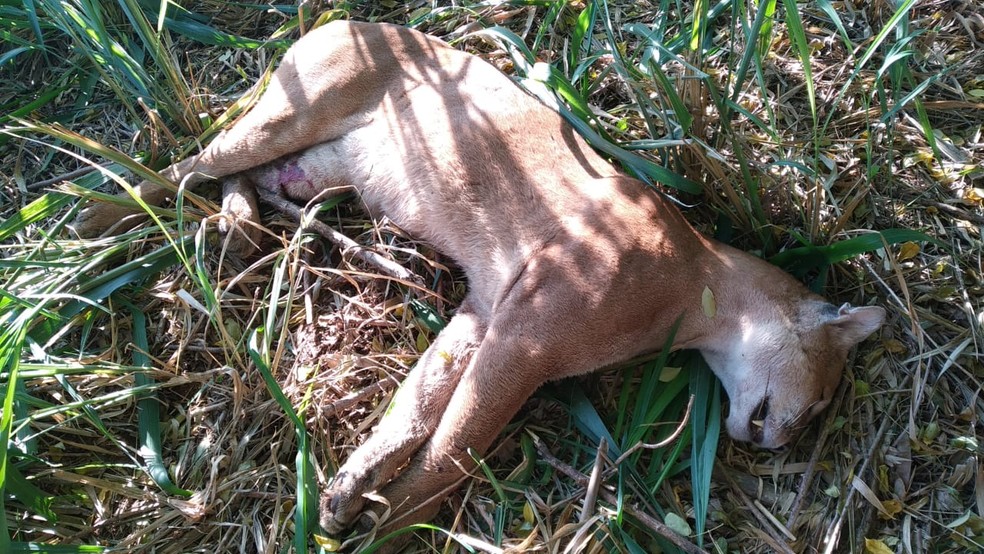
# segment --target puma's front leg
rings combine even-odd
[[[530,344],[514,335],[521,332],[522,324],[509,323],[501,326],[493,324],[462,378],[436,429],[426,444],[416,453],[407,467],[379,492],[390,504],[393,517],[385,522],[375,536],[380,537],[405,526],[430,519],[436,514],[444,498],[458,485],[458,481],[476,467],[468,449],[483,455],[501,431],[528,398],[543,381],[544,360],[539,358]],[[532,320],[536,317],[523,311],[519,316]]]
[[[583,260],[577,252],[556,250],[542,252],[540,257],[528,262],[526,270],[505,298],[497,304],[481,344],[463,375],[435,431],[402,472],[379,492],[391,506],[393,517],[384,521],[376,536],[381,537],[397,529],[432,518],[443,500],[464,476],[475,468],[469,448],[479,455],[484,454],[505,426],[539,385],[546,381],[584,373],[600,363],[615,359],[612,354],[629,349],[636,338],[630,335],[623,340],[599,342],[604,330],[631,320],[638,314],[624,312],[615,317],[602,311],[584,310],[585,303],[596,306],[605,301],[598,294],[582,290],[558,261]],[[592,276],[592,282],[604,290],[604,278]]]
[[[341,468],[321,498],[320,511],[320,524],[326,532],[337,534],[352,524],[365,504],[364,494],[375,490],[394,477],[399,469],[430,436],[438,425],[465,369],[471,365],[473,354],[485,334],[486,324],[482,316],[469,310],[467,300],[414,367],[391,402],[390,408],[368,440],[353,452]]]

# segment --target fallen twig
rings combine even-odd
[[[665,447],[674,442],[680,435],[687,426],[695,398],[693,394],[689,398],[687,407],[685,411],[684,417],[672,434],[665,439],[656,443],[650,444],[639,442],[634,445],[619,457],[614,463],[615,466],[620,465],[626,458],[639,449],[656,449]]]
[[[26,185],[26,191],[35,192],[45,188],[65,181],[69,181],[79,177],[81,177],[95,171],[96,168],[91,166],[87,166],[72,171],[56,177],[32,183]]]
[[[309,228],[342,249],[343,253],[349,253],[364,262],[374,266],[386,275],[404,281],[420,285],[422,281],[419,277],[405,268],[373,251],[360,245],[353,240],[320,221],[312,218],[305,218],[302,208],[283,196],[258,189],[260,198],[280,212],[295,219],[303,226]]]
[[[601,474],[607,454],[608,447],[606,439],[603,436],[600,440],[591,474],[586,488],[584,500],[579,520],[583,522],[587,520],[595,510],[595,506],[599,490],[603,481]]]

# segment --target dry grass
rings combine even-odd
[[[848,50],[817,5],[802,5],[802,18],[813,53],[812,74],[820,123],[833,116],[818,133],[810,113],[803,68],[780,22],[755,82],[744,89],[736,104],[757,117],[774,119],[775,138],[742,113],[735,113],[725,134],[712,98],[696,81],[680,80],[679,92],[695,118],[689,137],[701,140],[674,150],[675,170],[704,185],[707,193],[686,214],[697,227],[713,233],[722,214],[735,221],[735,244],[769,253],[794,244],[792,232],[821,245],[873,230],[901,227],[923,231],[941,243],[894,245],[834,266],[824,292],[832,299],[885,306],[891,315],[884,330],[859,348],[834,405],[791,449],[775,454],[721,437],[704,547],[722,552],[964,552],[984,550],[984,469],[978,428],[984,424],[982,337],[984,186],[980,164],[984,156],[984,9],[971,2],[921,2],[908,16],[909,77],[876,73],[880,63],[869,64],[842,95],[860,54]],[[41,520],[8,498],[5,517],[14,540],[110,546],[132,552],[280,552],[293,541],[297,436],[245,353],[244,332],[268,318],[270,276],[281,271],[293,294],[274,307],[283,336],[273,337],[273,371],[313,437],[317,476],[321,485],[381,417],[390,394],[434,335],[406,305],[411,296],[429,301],[447,318],[466,285],[438,255],[394,230],[343,208],[331,223],[360,242],[377,245],[436,287],[433,293],[413,292],[329,251],[318,240],[292,241],[295,223],[272,218],[262,257],[239,261],[214,248],[200,262],[221,306],[219,319],[202,308],[201,280],[180,265],[167,270],[133,299],[150,318],[149,348],[161,411],[164,457],[175,483],[195,493],[189,499],[165,494],[138,468],[136,396],[108,396],[134,386],[128,371],[68,375],[80,398],[90,399],[107,433],[72,409],[30,421],[40,462],[29,466],[33,484],[52,496],[58,523]],[[530,451],[524,438],[534,433],[555,457],[585,473],[594,465],[590,443],[577,434],[558,392],[532,398],[486,459],[497,478],[511,481],[528,469],[526,488],[510,491],[502,548],[517,551],[624,551],[626,540],[609,520],[613,507],[602,500],[593,519],[577,521],[585,488]],[[546,27],[537,55],[545,61],[564,57],[579,5],[571,4],[557,21],[544,28],[545,7],[502,4],[473,10],[457,9],[418,28],[449,39],[492,22],[509,27],[529,43]],[[262,73],[272,53],[195,45],[178,39],[192,83],[217,114]],[[72,122],[74,131],[127,152],[162,153],[193,145],[193,137],[175,136],[157,119],[138,130],[105,90],[94,89],[98,113]],[[3,218],[8,218],[38,193],[25,186],[78,168],[75,159],[56,154],[43,142],[8,141],[0,146]],[[67,351],[85,352],[83,363],[130,364],[132,321],[123,307],[113,306],[116,315],[73,327],[57,341]],[[499,497],[486,478],[467,481],[447,502],[436,525],[493,544]],[[647,85],[627,83],[613,73],[589,98],[618,139],[660,138],[667,128],[648,129],[631,102]],[[693,518],[691,479],[681,466],[657,490],[632,492],[640,510],[662,521],[664,511]],[[212,25],[242,35],[264,39],[288,18],[205,1],[196,10],[216,17]],[[848,32],[863,49],[894,14],[893,3],[835,3]],[[586,378],[584,390],[603,417],[614,418],[625,379],[640,379],[632,369]],[[46,80],[59,66],[37,61],[0,70],[10,76],[0,86],[0,105],[30,97],[30,80]],[[895,106],[870,101],[877,86],[907,91],[935,74],[941,76],[919,95],[936,142],[928,142],[920,115],[911,102],[881,123],[880,117]],[[380,3],[373,7],[346,3],[349,18],[405,23],[429,3]],[[722,88],[730,74],[727,49],[745,44],[727,25],[718,25],[713,41],[720,49],[701,63]],[[609,6],[616,30],[630,22],[651,23],[660,3],[612,1]],[[74,401],[52,377],[38,374],[23,381],[31,396],[58,407]],[[762,189],[761,205],[770,227],[757,226],[741,164]],[[472,38],[461,44],[509,71],[508,57],[492,45]],[[4,244],[5,258],[39,240],[43,222]],[[663,549],[644,522],[625,527],[644,551]],[[455,550],[442,533],[418,532],[420,552]],[[31,116],[48,118],[76,101],[68,92]],[[159,247],[163,241],[153,235],[128,244],[132,256]],[[625,33],[618,47],[632,53],[639,38]],[[781,160],[798,160],[818,171],[814,176]],[[8,274],[3,290],[17,295],[17,280]]]

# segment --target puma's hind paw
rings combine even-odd
[[[142,219],[137,216],[143,212],[138,209],[128,208],[110,203],[99,202],[101,203],[92,203],[80,211],[74,222],[70,226],[81,238],[94,238],[112,228],[122,231],[128,230],[137,224]]]

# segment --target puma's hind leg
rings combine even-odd
[[[399,80],[401,73],[392,69],[401,63],[387,50],[388,35],[371,27],[328,24],[311,32],[288,50],[261,97],[247,113],[213,140],[200,154],[171,165],[160,172],[161,176],[175,184],[182,184],[191,191],[201,182],[244,172],[322,143],[338,139],[372,119],[371,115],[387,92],[391,80]],[[130,228],[141,220],[129,217],[143,212],[137,208],[130,208],[108,203],[95,203],[82,210],[73,226],[80,237],[96,236],[112,226]],[[146,180],[133,187],[135,192],[147,205],[162,205],[173,195],[172,190]],[[363,43],[373,55],[369,59],[352,55]]]

